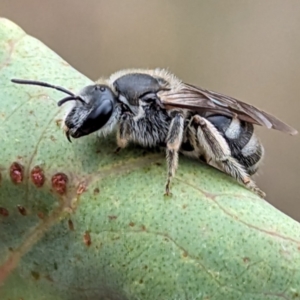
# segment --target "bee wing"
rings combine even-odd
[[[299,133],[295,129],[270,114],[263,111],[249,104],[225,95],[204,89],[188,84],[183,84],[181,88],[177,91],[160,91],[158,95],[162,103],[166,109],[171,109],[176,107],[189,109],[205,113],[220,114],[239,118],[241,120],[281,131],[293,135]]]

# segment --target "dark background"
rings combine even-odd
[[[25,31],[41,40],[81,72],[94,80],[123,68],[151,68],[158,67],[167,68],[185,81],[206,88],[230,95],[264,109],[282,119],[299,130],[300,126],[299,114],[300,110],[300,0],[191,0],[187,1],[171,0],[112,0],[90,0],[86,1],[74,0],[23,0],[0,0],[0,16],[8,18],[22,27]],[[300,163],[299,159],[300,147],[300,136],[292,137],[273,130],[258,128],[258,133],[266,149],[266,157],[259,173],[255,178],[258,184],[268,195],[267,200],[294,218],[300,220]]]

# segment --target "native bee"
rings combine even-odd
[[[225,95],[197,87],[183,82],[174,75],[163,69],[145,70],[137,69],[119,71],[113,74],[107,79],[100,79],[95,84],[84,87],[79,93],[75,94],[65,88],[37,81],[13,79],[13,83],[39,85],[56,89],[70,95],[57,102],[59,106],[69,101],[74,101],[74,105],[66,115],[64,122],[64,129],[69,142],[71,137],[78,138],[96,131],[105,135],[116,130],[118,150],[125,148],[129,141],[147,147],[161,146],[166,148],[167,166],[167,182],[165,188],[165,194],[170,195],[170,184],[178,165],[178,151],[188,156],[200,159],[230,175],[239,182],[262,197],[266,196],[256,185],[250,176],[257,172],[264,154],[264,149],[254,132],[254,125],[260,125],[282,131],[293,135],[298,134],[296,130],[273,116],[251,105]]]

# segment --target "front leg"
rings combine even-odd
[[[125,148],[128,144],[130,140],[131,132],[130,127],[131,127],[130,113],[126,112],[125,111],[121,117],[121,120],[118,127],[117,132],[117,144],[118,148],[115,151],[115,153],[119,153],[121,149]]]
[[[120,123],[119,127],[118,125],[117,134],[117,150],[116,148],[115,153],[118,153],[119,151],[127,146],[129,141],[130,141],[130,125],[127,120]]]
[[[168,170],[167,177],[167,181],[165,189],[165,195],[170,195],[170,186],[172,177],[174,177],[178,164],[178,152],[182,143],[184,127],[184,119],[182,115],[183,114],[177,113],[176,114],[172,120],[170,126],[167,137],[166,144],[167,170]]]

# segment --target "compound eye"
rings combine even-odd
[[[86,135],[98,130],[106,124],[113,112],[114,106],[112,101],[108,99],[104,99],[103,101],[91,111],[84,122],[78,130],[81,134],[77,136],[81,136]]]

